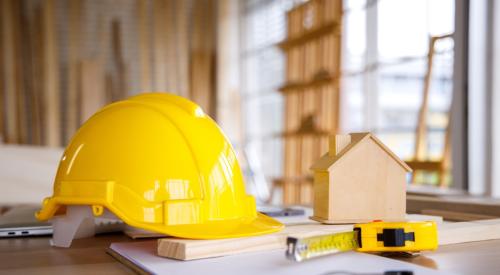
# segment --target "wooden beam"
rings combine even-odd
[[[112,49],[113,65],[115,68],[115,75],[112,82],[113,86],[112,93],[112,100],[115,101],[124,99],[128,95],[127,86],[127,79],[126,75],[127,73],[126,66],[124,58],[122,45],[121,24],[118,20],[113,20],[111,23],[111,31],[112,41],[111,39]]]
[[[153,91],[152,75],[151,52],[151,46],[152,48],[151,40],[152,36],[151,29],[152,23],[151,16],[151,12],[149,4],[150,2],[146,0],[138,0],[137,4],[138,4],[137,10],[139,33],[139,48],[140,70],[140,87],[142,92],[148,92]]]
[[[79,88],[81,91],[81,123],[85,122],[89,118],[96,112],[106,104],[105,84],[105,80],[102,63],[97,59],[82,60],[79,65]]]
[[[66,116],[65,117],[65,127],[64,136],[66,141],[75,133],[80,124],[80,103],[81,91],[79,90],[78,69],[79,63],[81,56],[81,48],[80,46],[82,42],[81,35],[82,31],[81,22],[82,17],[81,13],[82,9],[82,4],[81,0],[72,0],[68,2],[69,9],[68,20],[69,20],[68,25],[69,29],[68,34],[68,87],[66,95],[66,104],[64,104]]]
[[[213,117],[216,114],[215,109],[215,83],[214,79],[215,39],[215,29],[214,6],[215,4],[213,0],[205,1],[194,1],[192,21],[193,28],[190,55],[190,98],[203,108],[205,112]]]
[[[442,169],[442,165],[441,161],[423,161],[411,160],[405,162],[414,170],[418,170],[435,171],[439,171]]]
[[[471,222],[445,223],[439,226],[438,225],[439,233],[438,231],[439,238],[439,245],[446,245],[482,241],[489,240],[500,239],[500,219],[492,219],[490,220],[483,220]]]
[[[178,34],[176,32],[176,23],[177,25],[176,17],[178,16],[177,5],[179,1],[171,0],[165,0],[166,6],[165,10],[166,14],[164,15],[165,21],[163,26],[164,30],[163,35],[165,36],[166,64],[167,72],[165,76],[167,84],[165,91],[179,95],[180,96],[178,82],[179,84],[178,73],[178,58],[176,49],[177,43]]]
[[[473,197],[463,196],[451,196],[453,197],[436,196],[428,197],[430,196],[407,195],[407,209],[408,213],[419,213],[423,210],[429,209],[459,212],[500,217],[500,201],[498,200]]]
[[[56,14],[55,13],[55,8],[56,0],[47,0],[42,2],[42,11],[43,46],[42,44],[43,52],[43,77],[44,99],[45,123],[46,133],[45,141],[47,146],[61,146],[61,119],[60,115],[61,111],[60,104],[59,65],[57,41],[57,26],[55,23]]]
[[[290,235],[304,237],[310,234],[315,234],[319,235],[352,230],[352,225],[326,225],[315,224],[309,225],[292,226],[286,227],[283,231],[271,234],[253,237],[232,239],[210,240],[192,240],[167,238],[158,240],[157,254],[160,256],[182,260],[189,260],[238,254],[242,253],[272,250],[284,248],[286,244],[286,238]]]
[[[435,52],[435,46],[438,40],[453,37],[449,34],[447,35],[430,37],[427,59],[427,64],[423,88],[422,103],[419,111],[416,132],[414,154],[414,158],[415,164],[426,161],[427,155],[427,118],[429,99],[433,69],[433,63]],[[423,168],[419,169],[417,168],[412,175],[411,183],[414,183],[417,177],[418,170],[426,170],[437,171],[439,175],[439,184],[443,187],[446,183],[445,175],[449,167],[450,151],[449,153],[450,143],[450,128],[449,130],[450,121],[449,120],[446,132],[444,146],[443,156],[438,169],[427,169]]]
[[[26,109],[24,112],[28,137],[27,143],[38,145],[42,145],[41,126],[41,122],[40,95],[41,91],[40,86],[40,62],[41,54],[40,50],[41,38],[41,19],[40,10],[38,4],[31,1],[20,1],[22,12],[21,16],[22,44],[22,59],[24,91],[25,95],[24,102]]]
[[[336,82],[340,79],[337,77],[333,77],[329,75],[321,75],[311,80],[304,82],[293,82],[285,83],[281,88],[280,86],[279,90],[284,93],[293,92],[301,92],[302,90],[314,88],[316,89],[320,89],[324,86],[333,82]]]
[[[495,216],[478,214],[474,214],[454,211],[440,210],[429,209],[425,209],[419,212],[423,213],[421,214],[428,215],[439,216],[443,217],[444,220],[451,221],[473,221],[491,219],[495,219],[496,217]]]
[[[3,63],[0,65],[3,66],[4,84],[3,92],[4,100],[4,106],[2,106],[2,111],[5,106],[4,137],[4,141],[7,143],[19,143],[18,115],[16,97],[18,90],[16,63],[16,51],[19,45],[16,45],[15,32],[15,17],[14,6],[16,1],[8,0],[4,1],[0,1],[1,8],[0,8],[2,24],[2,45]]]
[[[3,23],[3,19],[0,19],[0,144],[4,143],[5,137],[5,132],[6,132],[4,128],[5,110],[4,104],[5,100],[5,96],[4,75],[4,57],[3,59],[4,52]],[[5,7],[1,4],[0,3],[0,8],[4,8]],[[0,12],[0,17],[1,15],[4,19],[2,11]],[[2,211],[0,207],[0,215]]]
[[[43,49],[38,45],[42,45],[43,38],[42,29],[42,12],[40,7],[36,6],[33,11],[33,15],[30,24],[31,25],[30,34],[32,41],[31,45],[32,65],[32,79],[33,83],[32,90],[32,123],[33,127],[32,131],[34,144],[39,145],[45,144],[44,141],[45,133],[46,129],[44,127],[43,90],[44,92],[43,86],[39,83],[43,83]],[[27,2],[32,5],[32,2]]]
[[[177,77],[176,75],[177,83],[177,93],[184,97],[189,97],[189,34],[190,36],[189,27],[189,15],[190,10],[188,5],[189,1],[176,1],[177,6],[176,6],[174,11],[175,15],[175,32],[176,36],[175,43],[176,48],[175,49],[176,67]]]
[[[15,51],[16,75],[16,81],[17,91],[16,95],[17,111],[17,116],[18,120],[17,122],[19,134],[19,144],[30,144],[30,128],[28,122],[29,117],[28,114],[30,111],[28,107],[27,94],[27,82],[30,82],[29,68],[26,68],[27,57],[24,51],[26,50],[28,41],[26,38],[28,33],[26,23],[24,18],[25,16],[23,7],[25,3],[21,1],[13,1],[14,9],[14,36],[16,47]]]
[[[284,50],[288,50],[292,48],[303,44],[315,39],[317,39],[328,34],[338,33],[340,24],[336,22],[329,22],[324,25],[314,29],[308,31],[301,35],[302,36],[290,38],[282,42],[278,43],[278,46]]]
[[[168,18],[167,9],[167,4],[165,0],[153,0],[153,19],[154,41],[154,48],[153,52],[154,56],[154,90],[159,91],[167,91],[167,50],[166,52],[167,45],[166,36],[165,32],[166,18]]]

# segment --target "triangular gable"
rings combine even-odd
[[[366,140],[371,139],[399,164],[408,172],[411,172],[412,170],[407,164],[398,157],[377,138],[370,133],[351,133],[351,143],[338,154],[335,156],[330,156],[328,152],[315,162],[310,168],[311,170],[320,171],[327,171],[338,161],[345,155],[349,153],[351,149],[352,149],[362,142]]]

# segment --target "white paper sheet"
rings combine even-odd
[[[289,275],[296,274],[318,275],[338,271],[347,271],[341,274],[361,273],[381,274],[385,271],[394,270],[410,270],[419,275],[450,274],[408,263],[387,258],[363,253],[349,252],[326,256],[299,263],[293,262],[286,259],[283,250],[251,253],[189,261],[183,261],[164,258],[156,255],[157,240],[152,241],[123,243],[113,243],[110,248],[120,254],[144,270],[156,274],[182,275],[193,274],[207,275],[212,274],[223,275],[227,274],[235,275],[258,274],[262,275],[271,274],[285,274]]]

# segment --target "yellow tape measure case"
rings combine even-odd
[[[415,252],[427,250],[434,250],[438,247],[437,230],[436,222],[428,221],[430,222],[374,222],[362,224],[356,224],[353,229],[358,232],[358,241],[359,247],[355,250],[362,252]]]

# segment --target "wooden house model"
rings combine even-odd
[[[330,136],[329,145],[329,152],[325,154],[313,164],[311,168],[314,173],[314,212],[311,219],[325,223],[348,223],[369,222],[374,220],[395,221],[401,221],[405,220],[406,204],[406,178],[407,172],[411,172],[411,168],[386,147],[380,140],[370,133],[352,133],[348,135],[336,135]]]

